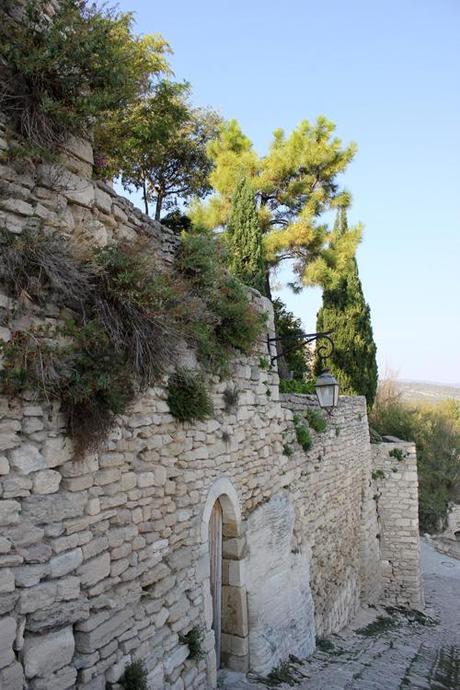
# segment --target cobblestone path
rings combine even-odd
[[[278,678],[269,679],[264,682],[253,677],[248,679],[238,674],[225,673],[219,680],[219,686],[228,690],[262,690],[266,687],[276,687],[282,690],[293,688],[300,690],[460,690],[460,561],[438,553],[427,542],[422,542],[422,560],[426,602],[425,617],[414,612],[407,614],[394,609],[363,611],[351,627],[320,642],[314,655],[301,663],[295,659],[278,670]]]

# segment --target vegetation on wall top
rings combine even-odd
[[[199,359],[206,363],[207,371],[223,374],[229,371],[228,363],[235,349],[248,353],[263,328],[264,319],[252,305],[244,288],[235,278],[227,274],[216,242],[206,238],[185,238],[177,264],[172,272],[159,271],[152,247],[146,237],[131,245],[113,245],[78,258],[73,255],[68,244],[57,236],[41,230],[14,236],[3,230],[0,235],[0,282],[24,305],[54,303],[64,309],[61,319],[13,335],[11,342],[2,344],[4,367],[0,375],[0,390],[10,396],[32,390],[41,399],[60,400],[78,452],[94,445],[101,439],[117,414],[121,413],[136,393],[154,382],[175,359],[177,345],[181,339],[198,348]]]
[[[392,380],[387,380],[380,385],[375,404],[370,416],[370,424],[380,435],[390,435],[405,440],[415,442],[417,451],[417,464],[419,483],[419,522],[422,531],[431,532],[442,530],[445,526],[450,503],[460,501],[460,401],[446,400],[442,403],[435,405],[404,403]],[[397,460],[404,461],[402,449],[391,449],[390,455]]]
[[[109,9],[98,9],[94,3],[80,0],[61,0],[52,14],[46,0],[28,0],[21,21],[15,21],[7,10],[17,4],[7,0],[0,22],[0,107],[10,118],[19,133],[33,144],[46,149],[65,143],[69,136],[87,135],[97,124],[115,110],[121,110],[149,89],[153,79],[169,69],[165,57],[169,45],[158,35],[137,36],[133,34],[133,16],[128,13],[119,13]]]

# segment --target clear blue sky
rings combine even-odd
[[[460,0],[348,0],[284,0],[242,0],[154,2],[147,0],[123,0],[117,4],[121,10],[133,10],[139,33],[161,32],[175,50],[171,62],[177,78],[190,80],[196,104],[213,106],[226,117],[236,117],[261,154],[265,152],[274,128],[292,129],[300,120],[323,114],[336,123],[339,136],[346,142],[355,140],[359,152],[342,180],[354,198],[349,220],[365,223],[364,239],[357,255],[365,294],[371,309],[381,375],[390,367],[402,378],[460,384],[460,31]],[[307,289],[297,298],[284,289],[281,295],[310,331],[315,330],[315,315],[320,302],[320,290]]]

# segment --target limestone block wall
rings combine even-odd
[[[371,459],[364,399],[342,397],[323,434],[312,432],[313,446],[306,454],[296,442],[292,417],[317,404],[313,396],[280,396],[277,371],[261,368],[261,358],[271,358],[265,335],[274,335],[270,303],[259,300],[269,315],[268,328],[250,357],[234,357],[230,381],[208,378],[215,409],[213,418],[199,423],[179,423],[171,416],[166,400],[167,376],[143,394],[117,422],[101,448],[76,462],[58,405],[34,397],[0,401],[0,688],[42,690],[102,690],[115,686],[128,662],[140,657],[145,662],[150,690],[201,690],[215,686],[217,662],[238,670],[255,669],[264,674],[290,653],[305,657],[313,648],[315,638],[338,630],[350,620],[360,604],[377,599],[381,587],[377,517],[370,487]],[[16,234],[42,226],[63,233],[77,248],[84,242],[132,241],[140,234],[148,234],[157,247],[159,265],[171,263],[178,240],[169,230],[152,221],[102,183],[91,180],[92,151],[84,142],[72,142],[57,165],[42,165],[10,158],[8,128],[3,125],[0,134],[0,226]],[[216,659],[210,581],[209,518],[218,499],[223,513],[221,660]],[[4,340],[36,319],[57,318],[51,305],[18,320],[13,303],[0,287],[0,335]],[[192,659],[183,636],[196,627],[203,631],[202,656]],[[229,408],[223,394],[228,386],[239,389],[238,403]],[[399,540],[398,524],[387,530],[388,543]],[[382,493],[381,520],[392,519],[392,511],[384,512]],[[400,572],[387,573],[386,588]]]
[[[314,435],[314,448],[305,456],[299,447],[295,452],[296,463],[287,469],[286,482],[299,514],[298,527],[299,540],[311,549],[311,586],[315,609],[316,634],[324,636],[345,626],[356,613],[361,600],[372,602],[379,597],[381,585],[375,507],[371,503],[369,488],[371,472],[370,448],[365,398],[359,397],[341,397],[338,406],[329,418],[327,432]],[[283,408],[300,416],[306,406],[318,409],[315,396],[288,395],[283,397]]]
[[[372,459],[374,494],[379,522],[379,528],[383,578],[384,582],[383,599],[389,604],[413,607],[423,607],[424,599],[420,565],[420,549],[418,507],[418,483],[416,450],[414,444],[402,441],[389,443],[372,444]]]
[[[76,247],[90,243],[94,246],[105,246],[111,242],[132,242],[140,235],[146,234],[157,247],[160,262],[170,262],[177,246],[177,238],[174,233],[138,210],[131,202],[119,196],[104,182],[92,179],[93,153],[91,145],[83,140],[71,139],[54,164],[41,164],[12,154],[12,145],[15,141],[14,136],[0,115],[0,228],[7,228],[10,232],[19,234],[25,230],[43,227],[56,230],[71,238]]]

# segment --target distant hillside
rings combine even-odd
[[[452,386],[444,384],[429,383],[425,382],[400,380],[395,382],[397,388],[402,394],[402,399],[409,402],[429,402],[434,403],[439,402],[448,398],[460,400],[460,386]]]

